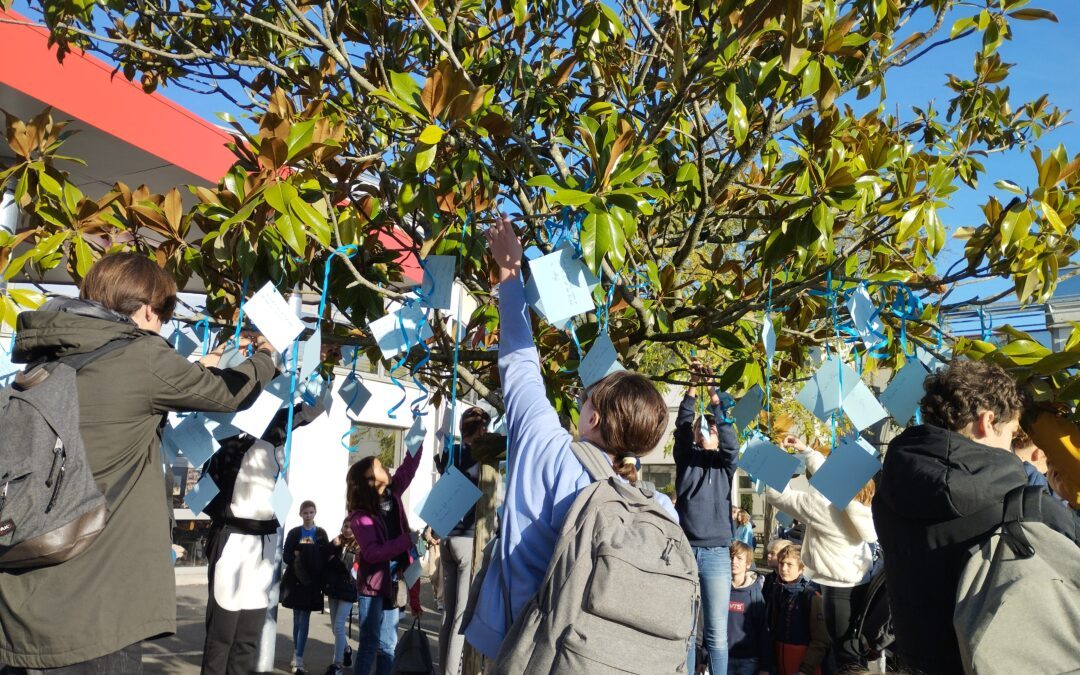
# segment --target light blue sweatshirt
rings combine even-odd
[[[474,613],[465,631],[466,640],[487,657],[495,658],[514,617],[539,589],[553,554],[560,530],[577,494],[593,481],[571,450],[572,437],[561,425],[558,415],[547,399],[521,280],[516,277],[499,284],[500,328],[499,367],[504,399],[507,429],[507,466],[508,476],[498,553],[484,577]],[[676,522],[677,516],[669,500],[659,500]]]

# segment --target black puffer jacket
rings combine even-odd
[[[1006,493],[1027,483],[1022,463],[1014,454],[974,442],[957,433],[929,425],[909,428],[892,441],[884,460],[882,478],[872,507],[875,525],[884,554],[889,599],[893,617],[898,656],[904,669],[931,674],[964,672],[952,623],[956,589],[970,543],[966,543],[930,550],[926,542],[927,527],[973,513],[991,505],[1003,503]]]

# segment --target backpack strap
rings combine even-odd
[[[136,336],[125,336],[113,339],[96,349],[89,352],[62,357],[54,360],[69,366],[78,371],[91,363],[108,354],[124,347],[128,345],[136,339]]]
[[[615,475],[614,470],[610,462],[605,461],[607,454],[586,440],[576,440],[571,443],[571,450],[584,467],[594,481],[600,481]]]

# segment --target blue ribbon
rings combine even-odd
[[[205,317],[196,322],[194,329],[197,336],[201,330],[203,334],[199,335],[202,349],[202,355],[204,356],[209,352],[211,332],[209,318]]]
[[[455,437],[455,432],[454,428],[457,399],[458,371],[460,348],[460,340],[461,312],[463,303],[459,296],[454,327],[454,350],[452,366],[450,423],[450,430],[444,440],[448,466],[452,466],[454,461],[455,447],[454,441]],[[465,238],[471,221],[470,215],[466,214],[462,227],[455,266],[455,273],[461,269]]]
[[[993,319],[992,314],[987,316],[984,310],[984,306],[977,306],[977,311],[980,323],[981,335],[981,339],[984,341],[988,341],[992,338]]]
[[[287,402],[288,408],[286,429],[285,458],[284,464],[278,476],[279,478],[287,472],[290,462],[293,425],[294,419],[295,405],[294,401],[297,387],[299,341],[299,336],[294,342],[292,346],[292,355],[290,373],[290,379],[289,396]]]

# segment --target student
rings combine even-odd
[[[302,519],[302,525],[294,528],[287,534],[283,549],[283,562],[285,567],[281,580],[281,604],[293,610],[293,633],[294,653],[291,663],[294,675],[301,675],[306,672],[304,664],[304,655],[309,629],[310,615],[312,611],[322,612],[324,606],[323,593],[323,568],[329,549],[329,541],[325,530],[315,525],[316,505],[311,499],[301,502],[299,514]]]
[[[86,366],[77,373],[80,430],[90,471],[107,500],[108,524],[79,556],[57,565],[0,573],[0,663],[16,674],[23,668],[46,669],[76,666],[78,672],[105,672],[118,675],[142,671],[142,641],[176,632],[175,576],[170,552],[170,517],[160,445],[161,426],[168,411],[234,412],[247,406],[277,372],[272,348],[262,336],[254,338],[255,355],[233,369],[215,369],[224,345],[194,364],[177,353],[159,334],[163,323],[170,320],[177,301],[175,281],[151,259],[135,252],[104,255],[83,278],[79,299],[53,298],[38,310],[20,313],[12,358],[17,363],[38,363],[90,352],[118,339],[129,342]]]
[[[739,510],[731,504],[731,486],[737,466],[738,441],[734,429],[724,410],[734,404],[730,397],[708,386],[709,406],[705,416],[696,418],[698,382],[703,374],[700,364],[694,363],[694,384],[688,388],[680,405],[675,424],[673,454],[676,466],[677,507],[681,524],[694,551],[699,570],[701,588],[705,647],[709,654],[711,672],[723,674],[727,669],[727,616],[731,585],[730,576],[731,566],[728,548],[733,537],[733,522]],[[695,673],[696,650],[691,648],[688,658],[688,673]],[[709,432],[707,436],[701,432],[702,418]],[[731,518],[723,518],[730,512]]]
[[[799,490],[789,485],[782,494],[771,488],[766,490],[766,499],[777,509],[799,518],[805,525],[801,549],[807,577],[820,587],[826,623],[833,646],[837,667],[841,672],[853,669],[865,669],[867,665],[851,635],[858,608],[862,606],[874,565],[874,545],[878,540],[870,505],[877,487],[871,478],[842,511],[834,507],[827,498],[815,489]],[[787,435],[782,446],[795,448],[806,463],[808,474],[814,474],[825,462],[825,457],[793,435]]]
[[[367,457],[353,464],[348,471],[346,483],[348,518],[358,549],[357,570],[358,614],[360,641],[354,659],[354,674],[369,675],[374,664],[376,675],[390,675],[397,641],[399,609],[388,600],[396,595],[392,590],[401,575],[413,561],[409,521],[401,499],[413,479],[423,451],[422,446],[415,454],[407,453],[392,476],[377,457]],[[418,582],[408,592],[408,604],[417,617],[420,613]]]
[[[768,622],[761,577],[750,568],[753,562],[753,550],[741,541],[734,541],[731,545],[732,585],[728,616],[728,675],[767,675],[771,670],[773,658],[773,644]]]
[[[355,561],[357,546],[347,517],[343,522],[339,535],[331,543],[325,570],[325,590],[329,600],[331,623],[334,636],[334,661],[328,668],[325,675],[341,675],[344,667],[344,659],[348,636],[346,629],[346,623],[357,597]]]
[[[776,582],[777,577],[778,555],[780,551],[792,543],[785,539],[778,538],[770,541],[766,547],[766,565],[768,570],[764,576],[763,583],[763,594],[766,598],[770,597],[771,589]]]
[[[1023,462],[1023,466],[1027,479],[1027,485],[1042,488],[1052,495],[1046,476],[1048,470],[1046,454],[1033,442],[1031,438],[1021,427],[1013,437],[1011,444],[1012,452]]]
[[[1069,411],[1058,406],[1040,405],[1031,408],[1025,412],[1023,423],[1024,428],[1034,444],[1039,448],[1045,458],[1046,474],[1050,489],[1072,509],[1080,510],[1080,427],[1064,416]]]
[[[439,544],[441,575],[441,588],[443,595],[443,616],[438,639],[439,661],[445,675],[460,675],[464,642],[461,627],[472,579],[475,518],[474,505]],[[452,465],[476,485],[479,477],[480,465],[474,458],[471,451],[473,442],[486,431],[491,417],[483,408],[471,407],[462,414],[460,425],[461,444],[454,446],[452,453],[440,455],[436,463],[441,475]]]
[[[778,556],[778,581],[766,601],[769,605],[770,627],[775,644],[775,672],[779,675],[821,675],[821,666],[829,646],[829,639],[824,617],[821,597],[814,585],[803,576],[804,566],[801,557],[801,545],[791,545],[781,550]]]
[[[743,509],[739,509],[736,518],[737,527],[734,534],[734,538],[752,549],[754,548],[754,537],[750,514]]]
[[[882,476],[873,505],[873,517],[883,550],[889,598],[896,637],[894,648],[901,668],[933,674],[962,672],[964,668],[952,621],[960,573],[969,548],[965,546],[932,547],[927,541],[927,528],[1001,504],[1010,491],[1028,485],[1022,461],[1011,450],[1023,401],[1015,381],[1002,368],[987,361],[956,360],[924,381],[925,395],[920,403],[924,424],[907,429],[891,442],[884,460]],[[1053,502],[1043,503],[1039,518],[1053,528]]]
[[[533,340],[520,272],[522,247],[509,221],[502,218],[487,231],[489,246],[498,268],[500,325],[499,368],[505,403],[508,435],[507,450],[508,477],[501,528],[493,563],[486,571],[473,612],[465,630],[466,639],[488,658],[495,658],[516,615],[535,594],[544,579],[561,527],[577,493],[591,484],[591,478],[570,447],[573,437],[561,427],[558,415],[547,399],[541,368]],[[584,391],[578,426],[579,436],[603,450],[616,468],[627,458],[647,454],[659,443],[667,423],[667,409],[661,395],[646,377],[622,370],[604,378]]]

